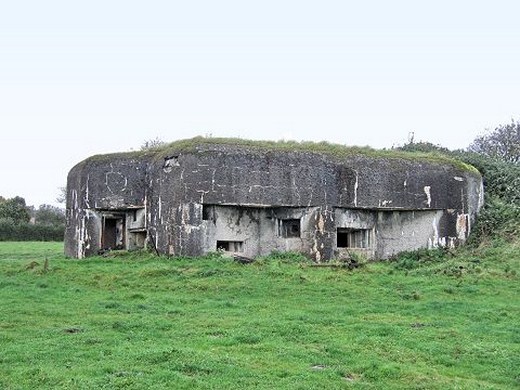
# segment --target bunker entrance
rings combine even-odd
[[[114,210],[100,210],[99,212],[102,219],[101,230],[101,250],[118,250],[123,249],[132,250],[144,248],[146,246],[147,232],[145,218],[145,211],[144,207],[134,207],[134,208]]]
[[[111,216],[104,216],[103,220],[102,241],[102,249],[124,249],[125,237],[125,219],[123,215],[113,215]]]

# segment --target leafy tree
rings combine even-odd
[[[64,210],[50,205],[42,205],[36,210],[31,206],[27,206],[24,198],[18,196],[11,199],[6,199],[0,196],[0,241],[59,241],[63,240],[65,227],[65,219]],[[34,219],[34,223],[31,222],[31,215]]]
[[[500,125],[491,132],[475,139],[468,149],[469,151],[507,162],[516,164],[520,163],[520,122],[512,119],[511,123],[504,125]]]
[[[35,220],[35,224],[39,225],[56,226],[60,226],[64,225],[65,221],[65,217],[64,210],[58,207],[50,205],[43,204],[36,210],[34,214]]]
[[[30,220],[30,214],[28,209],[26,205],[25,199],[17,196],[13,198],[0,201],[0,219],[9,219],[18,224],[23,223],[28,223]]]

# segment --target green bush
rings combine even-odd
[[[476,225],[473,227],[469,242],[472,244],[477,244],[487,239],[502,238],[509,240],[515,239],[520,231],[520,208],[517,204],[506,201],[496,196],[488,196],[485,204],[479,214]]]
[[[444,248],[439,248],[432,250],[424,248],[419,250],[401,252],[395,257],[389,260],[395,263],[395,268],[403,270],[409,270],[422,267],[426,264],[432,264],[445,261],[449,253],[450,253],[448,249]]]
[[[63,241],[64,235],[64,225],[41,225],[25,223],[15,223],[11,218],[0,219],[0,241]]]
[[[500,160],[486,156],[470,152],[454,152],[461,160],[474,166],[480,171],[483,177],[485,192],[485,203],[478,217],[476,226],[474,226],[472,235],[470,238],[470,243],[477,244],[488,239],[503,238],[514,240],[520,230],[520,165]]]
[[[475,167],[480,171],[483,177],[486,194],[489,198],[496,198],[515,205],[520,205],[520,165],[499,160],[489,157],[470,152],[457,151],[452,153],[454,156]]]

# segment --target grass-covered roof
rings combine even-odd
[[[240,148],[259,151],[274,152],[297,152],[319,154],[340,158],[344,158],[356,156],[363,156],[372,158],[397,159],[445,165],[450,165],[469,172],[478,173],[477,169],[461,161],[438,152],[412,152],[393,149],[376,149],[369,147],[349,146],[321,141],[321,142],[282,140],[278,141],[258,140],[253,140],[238,138],[218,138],[198,136],[190,139],[185,139],[163,144],[157,147],[139,151],[92,156],[89,160],[102,160],[116,156],[127,157],[135,157],[146,156],[151,158],[165,156],[172,152],[188,152],[213,145],[234,148]]]

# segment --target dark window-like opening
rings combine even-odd
[[[279,235],[285,238],[295,238],[300,237],[300,219],[284,219],[280,221],[280,228]]]
[[[203,203],[202,208],[202,219],[206,221],[215,221],[215,207],[212,205],[204,205]]]
[[[216,249],[221,251],[230,252],[242,252],[243,250],[243,241],[232,241],[218,240],[216,245]]]
[[[367,229],[359,229],[341,228],[337,228],[337,248],[371,248],[371,230]]]

